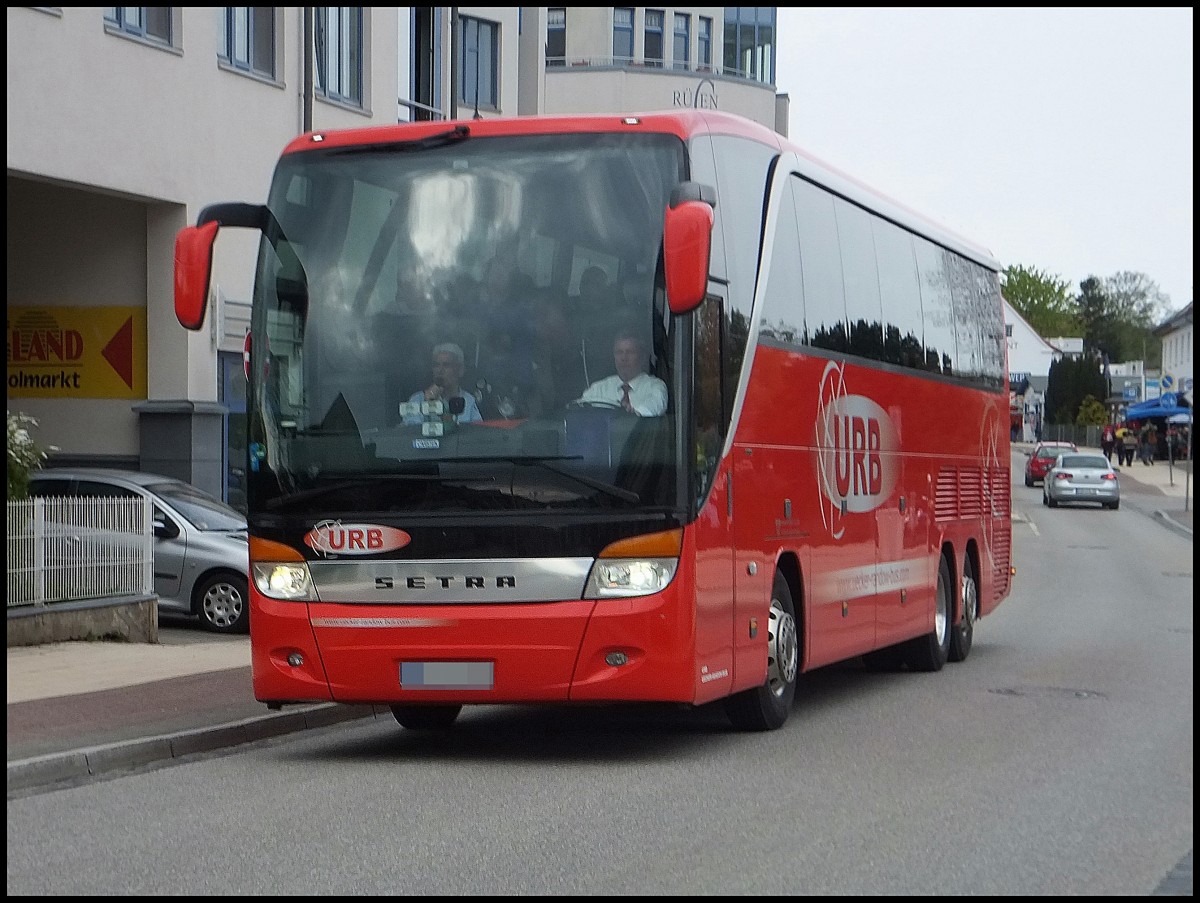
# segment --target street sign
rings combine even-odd
[[[1176,407],[1177,401],[1175,393],[1167,392],[1161,395],[1159,399],[1160,406],[1166,409],[1172,409]]]
[[[1174,382],[1174,377],[1170,374],[1163,374],[1161,378],[1161,385],[1163,390],[1169,390],[1173,388]]]
[[[1185,377],[1181,382],[1182,388],[1185,392],[1189,392],[1193,391],[1193,377]]]
[[[1137,386],[1126,386],[1123,390],[1123,399],[1127,401],[1134,401],[1137,397]]]

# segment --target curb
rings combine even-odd
[[[7,792],[38,788],[121,770],[128,770],[156,762],[240,745],[303,730],[371,717],[390,716],[390,710],[367,705],[347,705],[335,703],[322,703],[286,712],[280,712],[202,728],[10,761],[7,767]]]
[[[1193,530],[1185,525],[1178,522],[1167,511],[1157,510],[1152,515],[1157,519],[1163,522],[1166,527],[1186,538],[1193,539]]]

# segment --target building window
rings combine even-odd
[[[613,51],[614,63],[628,63],[633,61],[634,36],[633,31],[633,8],[614,8],[613,31]]]
[[[232,7],[222,9],[221,24],[221,37],[218,55],[221,60],[238,69],[244,70],[271,78],[275,78],[275,7]]]
[[[1005,331],[1006,337],[1011,338],[1013,334],[1013,325],[1009,323],[1005,325]]]
[[[499,25],[495,23],[462,15],[461,20],[461,52],[459,68],[460,82],[459,93],[461,102],[476,109],[482,106],[494,110],[499,108],[497,91],[498,75],[498,63],[497,58]]]
[[[712,64],[711,42],[712,38],[712,19],[707,17],[699,17],[697,33],[697,64],[700,69],[710,69]]]
[[[770,84],[775,82],[775,60],[774,47],[776,7],[726,7],[725,12],[724,45],[724,67],[726,74],[737,75]]]
[[[680,69],[689,69],[690,53],[690,15],[677,13],[673,17],[674,22],[673,45],[673,68]]]
[[[566,37],[566,8],[548,8],[547,15],[547,29],[546,62],[547,66],[561,66],[565,64]]]
[[[664,11],[647,9],[645,13],[644,44],[644,61],[646,66],[662,67],[664,48],[663,28],[664,24]]]
[[[363,101],[363,8],[314,8],[315,85],[317,93],[329,99],[362,107]]]
[[[105,22],[130,35],[172,47],[171,8],[106,7],[104,15]]]

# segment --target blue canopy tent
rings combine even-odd
[[[1142,420],[1150,418],[1169,417],[1176,414],[1189,412],[1188,408],[1177,405],[1169,407],[1165,407],[1160,403],[1160,399],[1153,399],[1128,406],[1125,414],[1126,420]]]

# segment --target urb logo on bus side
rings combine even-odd
[[[854,513],[865,513],[878,507],[889,497],[897,482],[898,441],[895,426],[883,408],[866,396],[849,394],[845,384],[844,364],[829,361],[822,376],[815,426],[819,488],[829,504],[822,505],[822,521],[835,539],[843,534],[842,517]]]
[[[336,555],[368,555],[402,548],[411,542],[411,537],[406,531],[382,525],[353,523],[344,524],[336,520],[325,520],[316,524],[304,537],[304,543],[323,556]]]

